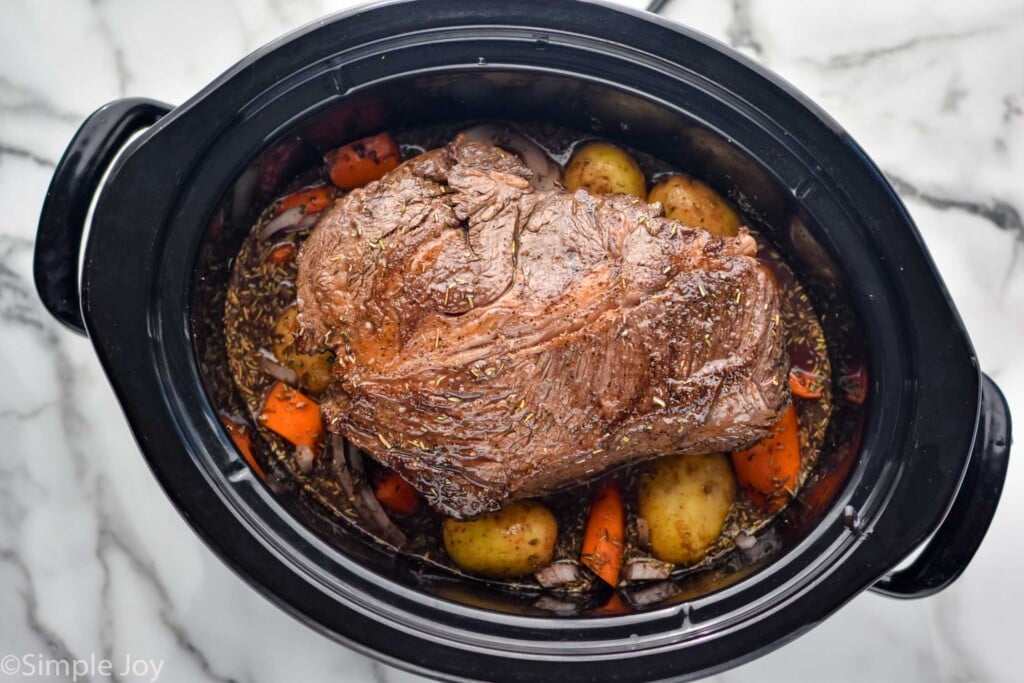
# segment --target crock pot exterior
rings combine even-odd
[[[570,0],[517,0],[505,3],[419,1],[381,5],[330,17],[259,50],[177,109],[146,100],[123,100],[98,111],[82,128],[58,167],[42,213],[36,251],[36,285],[47,308],[64,323],[90,336],[152,471],[186,519],[224,561],[263,594],[313,628],[401,668],[454,678],[647,680],[699,676],[742,663],[801,634],[868,586],[900,598],[929,594],[949,584],[967,565],[988,527],[1002,487],[1010,443],[1009,411],[996,386],[981,374],[963,326],[906,211],[882,175],[841,128],[785,83],[710,39],[651,16]],[[824,227],[818,237],[843,272],[864,325],[871,373],[859,457],[828,512],[802,542],[754,574],[721,591],[649,612],[597,618],[543,618],[503,614],[453,603],[390,580],[335,550],[286,513],[270,493],[251,478],[223,431],[203,388],[190,336],[189,299],[197,251],[218,200],[256,152],[313,109],[413,72],[465,72],[478,68],[557,74],[609,84],[692,114],[727,132],[738,149],[760,161]],[[85,217],[95,192],[99,192],[79,274],[76,257]],[[891,569],[927,540],[925,551],[907,568],[892,574]],[[118,157],[101,188],[99,179],[130,136],[148,126]]]

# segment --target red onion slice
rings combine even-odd
[[[286,234],[299,231],[305,216],[304,210],[303,206],[294,206],[282,212],[268,221],[261,229],[259,235],[259,240],[266,241],[280,234]],[[312,214],[315,223],[315,218],[316,214]]]
[[[271,353],[261,348],[259,362],[261,370],[275,379],[295,387],[298,381],[296,372],[292,369],[285,366],[281,365]]]
[[[360,518],[367,526],[369,531],[376,534],[386,542],[397,548],[407,543],[403,532],[392,522],[367,484],[362,465],[362,457],[356,448],[337,435],[331,435],[332,458],[335,474],[343,490]]]
[[[756,546],[757,540],[753,535],[749,534],[745,531],[740,531],[733,539],[736,546],[742,550],[748,550]]]
[[[536,608],[557,613],[561,615],[569,615],[574,614],[580,611],[579,605],[569,601],[559,599],[553,596],[545,595],[538,599],[534,604]]]
[[[544,190],[555,189],[561,178],[562,169],[542,148],[529,138],[509,126],[494,124],[481,124],[465,130],[463,134],[468,141],[485,143],[502,148],[518,156],[534,173],[531,184],[535,189]]]
[[[574,560],[558,560],[542,568],[535,573],[535,577],[540,585],[546,588],[551,588],[562,587],[579,581],[581,577],[580,567]]]
[[[300,232],[313,227],[317,223],[323,212],[308,213],[302,218],[295,226],[295,232]]]
[[[673,582],[669,581],[664,581],[659,583],[637,590],[628,593],[627,596],[631,604],[635,607],[641,607],[661,602],[673,596],[681,591],[681,588]]]
[[[652,558],[636,558],[628,561],[626,564],[623,575],[624,580],[628,582],[654,580],[664,580],[670,577],[675,565]]]
[[[305,445],[300,445],[295,447],[295,454],[297,462],[299,468],[304,474],[308,474],[312,472],[315,459],[315,454],[309,446]]]

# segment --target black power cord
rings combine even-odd
[[[649,12],[657,14],[668,4],[669,0],[651,0],[646,8]]]

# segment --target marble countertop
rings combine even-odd
[[[161,662],[160,681],[400,681],[414,678],[347,650],[302,626],[244,585],[197,539],[161,492],[140,456],[88,342],[61,329],[42,309],[32,288],[31,257],[38,212],[56,160],[85,116],[108,100],[133,95],[180,103],[251,50],[294,27],[351,4],[313,0],[5,0],[0,6],[0,207],[0,364],[6,370],[0,397],[0,655],[39,656],[36,661],[112,659],[114,671],[93,680],[151,680],[156,670],[147,661]],[[794,83],[846,127],[890,177],[917,222],[970,331],[983,367],[1001,385],[1018,417],[1024,416],[1024,263],[1024,6],[1017,0],[897,0],[866,4],[765,0],[672,0],[664,13],[734,46]],[[1024,544],[1024,469],[1012,464],[1000,509],[983,546],[960,582],[934,598],[905,602],[864,593],[807,635],[761,659],[716,677],[722,681],[1024,681]],[[0,672],[0,680],[22,680],[22,673]],[[128,657],[136,672],[121,675]]]

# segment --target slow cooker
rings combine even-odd
[[[351,647],[405,669],[453,679],[632,680],[697,677],[743,663],[803,633],[865,589],[905,598],[928,596],[952,583],[971,560],[997,507],[1010,449],[1010,415],[998,388],[981,371],[962,323],[906,210],[881,173],[842,128],[788,84],[719,43],[654,16],[576,0],[511,0],[503,2],[409,0],[338,14],[307,26],[250,55],[187,102],[175,107],[146,99],[121,99],[100,109],[83,124],[57,167],[41,215],[35,254],[35,282],[46,308],[63,324],[91,339],[146,459],[169,497],[204,541],[249,584],[309,626]],[[734,200],[750,223],[788,256],[824,323],[839,396],[819,471],[756,546],[684,581],[670,598],[621,613],[560,615],[536,609],[529,597],[428,573],[413,561],[389,554],[303,500],[254,478],[217,420],[225,389],[218,373],[223,295],[232,256],[252,222],[252,208],[277,195],[299,148],[323,150],[387,128],[471,120],[548,121],[622,142],[688,168]]]

